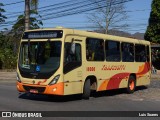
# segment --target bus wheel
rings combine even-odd
[[[130,76],[128,81],[127,92],[130,94],[134,92],[135,90],[136,85],[136,81],[135,77],[131,76]]]
[[[86,80],[84,85],[83,90],[82,98],[85,99],[89,99],[91,91],[90,88],[90,80],[88,80],[90,79]]]

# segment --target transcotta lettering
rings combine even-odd
[[[126,66],[124,65],[103,65],[102,70],[125,70]]]

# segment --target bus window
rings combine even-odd
[[[20,58],[19,62],[19,66],[20,72],[21,72],[23,77],[30,78],[32,78],[32,74],[29,73],[38,73],[36,77],[36,79],[40,78],[43,79],[47,79],[58,69],[60,64],[61,46],[61,41],[48,41],[50,42],[42,41],[38,41],[36,42],[30,42],[30,44],[27,43],[29,42],[23,42],[21,43],[21,47],[19,56]]]
[[[146,62],[146,52],[145,45],[141,45],[137,44],[135,46],[135,61],[138,62]]]
[[[75,53],[72,53],[71,50],[71,43],[67,42],[65,44],[65,49],[64,53],[65,51],[64,60],[64,73],[66,73],[80,66],[81,66],[82,61],[81,52],[81,45],[79,43],[75,43]]]
[[[86,41],[86,57],[87,61],[104,61],[104,40],[100,39],[92,38],[87,38]]]
[[[106,57],[106,61],[114,61],[112,62],[116,61],[120,61],[120,42],[114,41],[106,41],[105,44]]]
[[[133,62],[134,60],[134,44],[130,43],[125,43],[125,42],[121,44],[122,56],[122,61],[125,62]]]

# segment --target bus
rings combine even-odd
[[[25,31],[22,37],[20,45],[18,58],[17,69],[17,82],[16,86],[19,92],[28,92],[36,94],[57,95],[62,96],[64,95],[81,94],[84,99],[89,99],[91,91],[102,91],[115,89],[126,88],[128,93],[134,93],[136,86],[147,86],[150,84],[151,72],[151,52],[150,42],[144,40],[140,40],[131,38],[121,37],[91,32],[65,28],[58,27],[51,29],[41,29],[31,30]]]

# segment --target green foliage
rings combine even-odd
[[[38,15],[38,18],[42,18],[41,17],[35,10],[31,10],[30,13],[31,14],[30,21],[30,29],[36,29],[41,28],[39,27],[43,25],[42,21],[37,19],[35,16],[36,15]],[[12,31],[18,34],[22,34],[24,30],[25,16],[24,15],[20,15],[19,17],[18,15],[17,22],[13,25],[12,30]]]
[[[20,15],[19,17],[18,15],[17,21],[12,27],[11,31],[7,30],[6,31],[8,32],[0,32],[0,69],[15,69],[17,65],[17,58],[19,45],[21,37],[24,31],[25,17],[24,15]],[[43,24],[41,20],[37,20],[41,18],[41,17],[37,12],[36,10],[31,10],[30,13],[30,29],[36,29],[40,28]],[[1,23],[5,21],[6,17],[1,14],[4,12],[5,12],[5,10],[1,8],[3,5],[4,4],[0,3],[0,24]],[[38,0],[31,0],[34,2],[30,4],[34,5],[32,6],[37,5],[38,5]],[[36,9],[37,6],[35,6]]]
[[[160,43],[160,0],[153,0],[152,3],[151,8],[152,6],[151,14],[150,12],[149,24],[147,28],[146,32],[144,36],[145,39],[150,41],[151,42],[156,43]],[[152,62],[153,66],[157,69],[160,69],[159,63],[160,61],[160,51],[158,50],[152,50]]]
[[[33,10],[37,10],[38,4],[38,0],[31,0],[31,4],[30,2],[31,6],[32,11]]]
[[[4,6],[1,2],[0,5],[0,24],[6,21],[5,20],[7,17],[2,14],[3,13],[6,11],[1,7]]]
[[[25,17],[24,15],[20,15],[19,17],[18,15],[17,21],[12,27],[12,29],[10,33],[10,34],[12,37],[12,42],[15,44],[16,48],[16,52],[18,51],[20,40],[22,35],[24,31],[25,26],[24,25],[25,21]],[[31,16],[30,19],[30,29],[36,29],[40,28],[41,24],[42,26],[43,24],[41,20],[37,20],[37,17],[36,19],[35,15],[37,16],[38,14],[38,18],[41,18],[40,14],[39,16],[38,13],[36,11],[32,10],[33,11],[30,11]]]
[[[11,41],[11,36],[5,35],[3,34],[5,33],[0,33],[0,69],[12,69],[16,68],[17,54],[18,53],[14,53],[13,49],[14,49],[13,43]]]
[[[146,31],[144,38],[149,41],[152,42],[156,43],[160,43],[160,1],[158,0],[153,0],[152,3],[152,7],[151,5],[152,9],[150,14],[149,23],[149,24]]]
[[[0,60],[2,64],[2,66],[1,64],[2,69],[15,69],[17,64],[16,61],[17,61],[17,57],[13,52],[11,49],[5,48],[4,50],[0,50]]]

